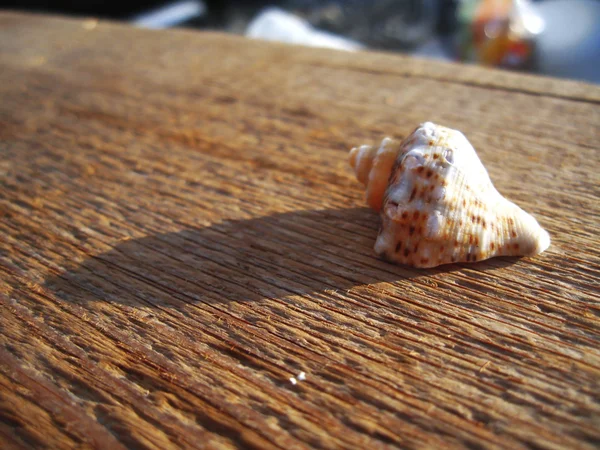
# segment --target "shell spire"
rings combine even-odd
[[[534,255],[541,253],[550,245],[549,235],[533,217],[503,197],[495,188],[474,149],[461,132],[427,122],[423,124],[402,142],[385,138],[379,147],[363,146],[351,149],[350,164],[354,168],[358,180],[365,185],[368,205],[381,213],[382,227],[375,244],[375,252],[388,261],[425,268],[453,262],[474,262],[497,256],[511,256]]]

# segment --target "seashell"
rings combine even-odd
[[[427,268],[449,263],[479,261],[496,256],[538,255],[550,246],[550,237],[533,217],[505,198],[496,190],[473,147],[461,132],[428,122],[421,125],[401,143],[386,137],[379,147],[363,146],[351,149],[350,164],[354,168],[358,180],[365,185],[368,205],[381,213],[382,223],[375,245],[375,252],[385,260],[422,268]]]

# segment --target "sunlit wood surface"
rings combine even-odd
[[[148,31],[110,23],[2,13],[0,22],[0,448],[285,448],[437,448],[596,448],[600,439],[600,130],[600,88],[584,84],[378,53],[354,54],[249,41],[239,37],[190,31]],[[475,146],[499,191],[535,216],[550,233],[553,246],[536,258],[501,259],[421,270],[387,264],[374,256],[372,248],[379,224],[378,216],[365,207],[363,192],[347,164],[347,151],[358,144],[379,142],[386,135],[402,138],[427,119],[463,131]],[[291,383],[303,371],[307,379]]]

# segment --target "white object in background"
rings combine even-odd
[[[269,8],[259,14],[249,25],[246,31],[246,36],[252,38],[317,47],[322,47],[350,51],[361,49],[362,45],[354,41],[315,29],[302,19],[294,15],[277,8]]]
[[[201,0],[186,0],[179,1],[137,16],[132,19],[134,25],[145,28],[158,29],[171,27],[192,19],[203,15],[206,11],[206,6]]]
[[[527,35],[533,36],[537,35],[543,31],[545,26],[543,19],[537,13],[532,3],[528,0],[514,0],[511,15],[510,27],[512,32],[524,37]]]

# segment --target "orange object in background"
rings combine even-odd
[[[533,13],[527,0],[468,0],[463,2],[459,14],[462,29],[460,35],[460,53],[461,59],[487,65],[514,68],[525,68],[531,63],[534,47],[533,36],[542,29],[542,21]]]
[[[485,0],[480,3],[475,12],[475,16],[472,25],[472,29],[473,43],[478,61],[488,65],[500,65],[509,43],[508,35],[509,27],[509,17],[512,4],[512,0]]]

